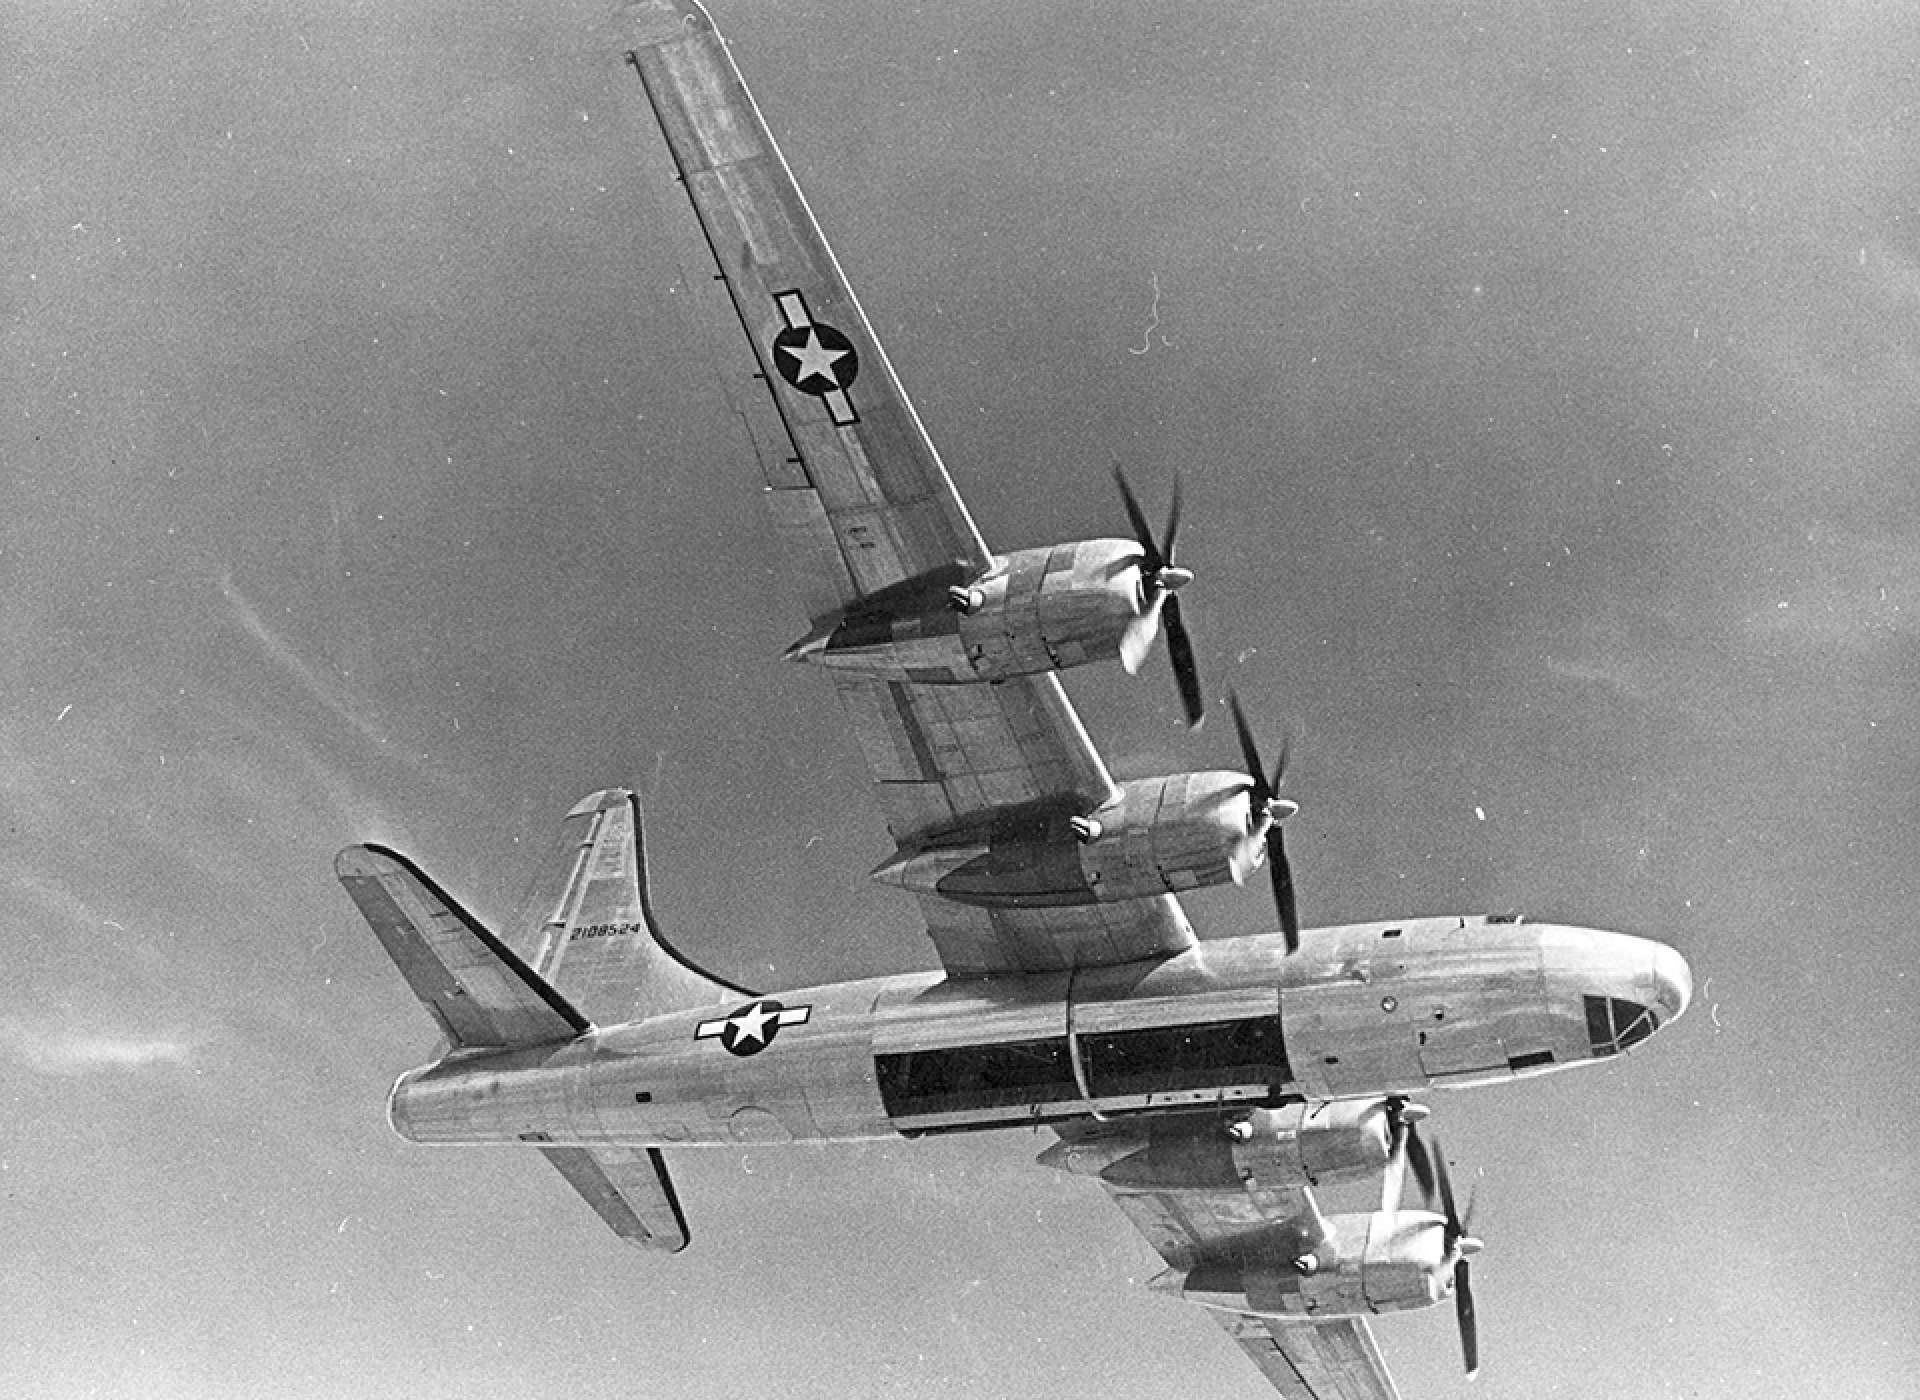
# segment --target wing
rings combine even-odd
[[[1204,1114],[1189,1124],[1175,1120],[1153,1125],[1143,1140],[1132,1126],[1091,1124],[1059,1129],[1062,1141],[1041,1156],[1042,1163],[1095,1176],[1169,1267],[1164,1279],[1178,1293],[1181,1281],[1221,1259],[1245,1260],[1290,1254],[1287,1245],[1319,1212],[1305,1184],[1260,1182],[1231,1165],[1220,1119]],[[1280,1394],[1292,1400],[1399,1400],[1399,1395],[1364,1318],[1276,1320],[1208,1306],[1213,1318],[1232,1336]]]
[[[1219,1311],[1214,1315],[1281,1395],[1293,1400],[1397,1400],[1398,1393],[1364,1319],[1356,1318],[1333,1319],[1317,1323],[1272,1321]]]
[[[760,453],[770,507],[815,627],[860,609],[937,595],[984,572],[993,562],[708,15],[686,0],[639,0],[626,11],[628,51],[673,157],[785,435],[781,451]],[[1118,790],[1053,675],[977,685],[890,683],[838,675],[835,679],[895,840],[1011,805],[1068,815],[1107,803]],[[1193,932],[1174,898],[1167,896],[1117,905],[1035,910],[975,908],[925,896],[928,927],[944,964],[953,975],[1090,966],[1179,951],[1193,944]]]

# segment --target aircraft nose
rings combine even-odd
[[[1691,1000],[1693,983],[1689,965],[1677,951],[1664,944],[1654,943],[1653,948],[1652,984],[1655,1001],[1664,1010],[1663,1023],[1677,1018],[1684,1012]]]

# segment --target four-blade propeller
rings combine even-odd
[[[1275,795],[1286,774],[1287,746],[1284,742],[1271,778],[1267,776],[1258,748],[1236,695],[1230,695],[1230,704],[1250,783],[1250,813],[1256,832],[1264,822],[1267,858],[1279,917],[1288,953],[1298,951],[1300,930],[1293,877],[1285,848],[1282,823],[1298,810],[1297,804]]]
[[[1192,580],[1193,573],[1174,564],[1174,549],[1181,511],[1180,485],[1176,477],[1168,519],[1162,539],[1157,540],[1119,465],[1114,465],[1114,476],[1142,555],[1140,566],[1144,605],[1142,615],[1122,639],[1121,662],[1130,675],[1138,671],[1156,635],[1163,629],[1188,726],[1198,727],[1205,713],[1192,644],[1183,620],[1176,591]]]
[[[1453,1271],[1453,1293],[1465,1369],[1470,1376],[1477,1372],[1479,1361],[1476,1312],[1471,1283],[1470,1258],[1482,1249],[1482,1241],[1468,1233],[1471,1206],[1465,1219],[1458,1211],[1444,1153],[1436,1151],[1429,1155],[1410,1122],[1404,1134],[1408,1160],[1421,1184],[1423,1197],[1430,1209],[1437,1204],[1443,1219],[1443,1267],[1450,1263]]]
[[[1429,1109],[1401,1095],[1390,1096],[1384,1101],[1390,1135],[1388,1162],[1383,1172],[1381,1210],[1394,1212],[1401,1207],[1407,1170],[1411,1168],[1423,1209],[1440,1218],[1428,1220],[1428,1227],[1443,1231],[1439,1269],[1451,1272],[1451,1286],[1467,1375],[1473,1376],[1479,1368],[1477,1322],[1469,1259],[1483,1248],[1482,1241],[1469,1233],[1473,1207],[1470,1200],[1464,1218],[1458,1210],[1444,1154],[1436,1147],[1430,1149],[1419,1133],[1418,1124],[1429,1116]]]

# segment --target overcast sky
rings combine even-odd
[[[426,1151],[390,1135],[383,1095],[432,1045],[431,1027],[330,876],[333,851],[358,839],[396,843],[490,920],[509,921],[557,819],[581,793],[626,781],[646,797],[660,909],[680,945],[727,977],[771,989],[932,964],[912,901],[863,880],[890,846],[826,681],[777,659],[806,621],[786,595],[737,414],[747,360],[705,299],[706,258],[599,0],[543,5],[16,1],[0,7],[0,646],[0,919],[10,964],[0,983],[0,1393],[37,1397],[1062,1396],[1262,1395],[1260,1379],[1205,1317],[1136,1288],[1160,1263],[1098,1189],[1031,1166],[1038,1136],[675,1156],[694,1248],[663,1260],[620,1247],[543,1164],[511,1151]],[[1151,502],[1183,475],[1189,616],[1212,693],[1236,686],[1268,734],[1293,733],[1294,856],[1306,921],[1505,910],[1661,936],[1693,961],[1695,1010],[1628,1059],[1550,1080],[1436,1097],[1433,1127],[1479,1199],[1482,1398],[1906,1396],[1920,1363],[1913,1321],[1916,895],[1920,895],[1920,334],[1920,11],[1892,0],[1581,4],[717,3],[716,16],[989,543],[1004,548],[1125,531],[1106,478],[1116,456]],[[1186,737],[1159,667],[1068,678],[1094,738],[1123,777],[1234,761],[1230,725]],[[1465,1394],[1447,1309],[1376,1325],[1408,1400]],[[1203,937],[1265,930],[1272,914],[1257,889],[1191,900]]]

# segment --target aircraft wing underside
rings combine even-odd
[[[630,54],[754,356],[784,434],[776,451],[757,444],[772,514],[814,628],[934,596],[977,577],[994,563],[710,20],[696,5],[640,0],[625,12]],[[1109,802],[1118,790],[1053,674],[983,684],[931,685],[836,674],[834,678],[896,842],[1014,805],[1065,816]],[[963,976],[1097,966],[1183,950],[1193,944],[1192,929],[1172,896],[1116,904],[1044,909],[981,908],[923,895],[930,935],[948,972]]]
[[[1313,1208],[1305,1184],[1266,1188],[1224,1183],[1210,1174],[1196,1173],[1191,1186],[1164,1181],[1154,1188],[1121,1185],[1106,1179],[1101,1184],[1168,1266],[1169,1280],[1221,1257],[1245,1262],[1270,1253],[1282,1278],[1288,1274],[1289,1233]],[[1278,1320],[1217,1308],[1206,1308],[1281,1394],[1291,1400],[1399,1400],[1399,1394],[1364,1317]],[[1096,1141],[1108,1130],[1099,1124],[1059,1129],[1063,1142],[1058,1152]],[[1219,1122],[1207,1116],[1187,1130],[1195,1135],[1219,1133]],[[1160,1142],[1164,1152],[1184,1130],[1170,1129]]]
[[[1319,1323],[1273,1321],[1219,1311],[1214,1315],[1281,1394],[1292,1400],[1395,1400],[1398,1394],[1364,1318],[1332,1319]]]

